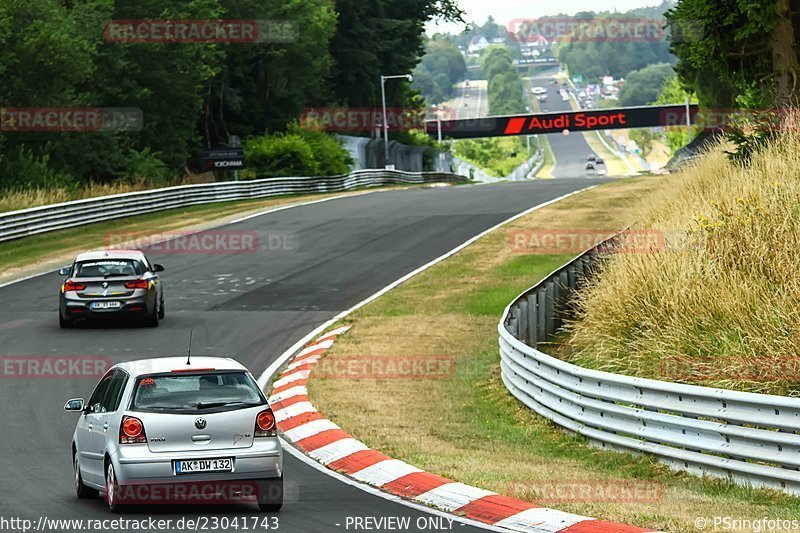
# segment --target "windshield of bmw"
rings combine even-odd
[[[145,272],[144,266],[140,261],[131,259],[104,259],[100,260],[78,262],[73,269],[73,278],[114,277],[139,276]]]
[[[131,406],[131,410],[150,411],[168,411],[173,412],[222,411],[262,405],[266,403],[256,384],[246,372],[234,372],[194,374],[171,374],[143,376],[138,379]]]

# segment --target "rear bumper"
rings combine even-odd
[[[121,307],[117,309],[106,309],[98,310],[92,309],[91,303],[102,301],[105,299],[94,299],[67,297],[62,296],[60,300],[60,310],[62,317],[72,320],[89,319],[112,319],[118,317],[144,317],[152,314],[156,301],[155,296],[146,292],[142,294],[123,298],[108,298],[104,300],[121,302]]]
[[[271,479],[282,477],[283,465],[282,451],[277,437],[255,439],[252,447],[244,449],[231,449],[166,453],[154,453],[149,451],[146,445],[134,445],[120,446],[117,452],[111,458],[119,484],[159,484],[164,483],[173,484],[205,482]],[[176,474],[174,464],[176,460],[204,459],[205,458],[234,458],[233,472],[180,475]]]

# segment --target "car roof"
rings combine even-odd
[[[125,362],[116,364],[113,368],[119,368],[124,370],[129,374],[134,377],[147,374],[170,373],[177,370],[188,371],[195,369],[199,371],[212,369],[226,371],[230,370],[247,371],[246,367],[234,359],[221,357],[193,356],[189,359],[191,364],[186,364],[187,359],[185,355],[177,357],[168,357],[145,359]]]
[[[144,256],[143,252],[136,250],[103,250],[99,251],[95,251],[82,253],[77,256],[75,262],[105,259],[133,259],[142,260]]]

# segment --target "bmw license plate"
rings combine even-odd
[[[91,309],[96,310],[120,309],[122,305],[121,302],[117,301],[102,301],[96,302],[91,303]]]
[[[189,474],[215,472],[232,472],[233,466],[233,460],[230,458],[222,458],[220,459],[179,460],[175,461],[175,470],[176,474]]]

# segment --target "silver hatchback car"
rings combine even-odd
[[[262,511],[278,511],[283,505],[283,464],[281,447],[276,434],[276,421],[264,395],[245,367],[230,358],[192,357],[189,365],[185,358],[169,357],[121,363],[114,366],[103,376],[88,401],[73,399],[66,403],[65,410],[80,413],[72,441],[75,488],[78,498],[96,497],[102,491],[112,512],[120,512],[126,505],[177,504],[257,503]]]

